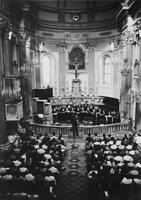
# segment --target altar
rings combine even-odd
[[[82,63],[78,61],[78,59],[79,58],[75,57],[74,62],[70,63],[72,64],[73,67],[74,65],[74,71],[70,73],[74,73],[74,77],[75,76],[72,80],[72,81],[71,96],[76,97],[80,97],[81,95],[81,91],[82,93],[81,88],[81,81],[78,77],[80,74],[85,73],[80,70],[79,71],[79,67]]]
[[[72,80],[72,96],[76,97],[80,96],[81,92],[81,83],[80,79],[75,78],[75,79]]]

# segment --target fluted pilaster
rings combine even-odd
[[[27,72],[27,68],[26,51],[26,43],[29,37],[29,35],[24,29],[20,29],[19,32],[18,39],[20,47],[20,72],[21,88],[21,93],[23,101],[23,106],[24,116],[28,116],[30,111],[29,106],[29,89],[28,85],[29,83],[29,79],[28,75],[29,75]]]
[[[2,27],[3,27],[1,23],[0,26],[0,144],[4,144],[8,141],[8,137],[6,123],[5,107],[5,104],[2,91],[3,91],[3,51],[2,36]]]

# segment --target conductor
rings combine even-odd
[[[72,117],[72,127],[73,133],[73,137],[74,137],[78,136],[76,137],[80,136],[78,134],[78,124],[79,122],[77,114],[73,114]]]

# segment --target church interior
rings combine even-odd
[[[141,200],[141,195],[141,0],[0,0],[0,200],[125,200]]]

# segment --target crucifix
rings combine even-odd
[[[78,66],[82,64],[82,62],[79,62],[77,57],[75,57],[74,60],[74,62],[70,63],[75,66],[75,79],[77,79],[79,74],[78,73]]]

